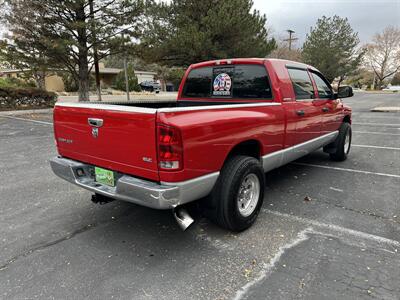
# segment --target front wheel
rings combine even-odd
[[[349,123],[342,123],[342,124],[339,130],[339,134],[335,142],[335,151],[332,153],[330,153],[330,158],[333,160],[338,161],[342,161],[346,160],[351,148],[352,133],[351,126]]]
[[[220,226],[233,231],[242,231],[250,227],[255,221],[260,211],[263,202],[265,181],[265,176],[260,162],[256,158],[245,156],[236,156],[229,159],[222,168],[220,176],[214,189],[210,196],[211,204],[209,211],[208,217]]]

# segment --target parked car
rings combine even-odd
[[[140,83],[140,86],[143,91],[146,91],[159,93],[161,89],[161,84],[155,81],[144,81]]]
[[[400,91],[400,87],[399,85],[395,86],[397,85],[393,85],[389,86],[385,88],[383,88],[383,91],[394,91],[392,92]]]
[[[90,103],[57,103],[54,110],[54,133],[59,155],[50,161],[55,174],[70,182],[95,193],[93,200],[106,202],[111,199],[118,199],[157,209],[172,209],[177,220],[184,229],[193,221],[183,206],[202,197],[202,207],[207,216],[221,226],[234,231],[243,231],[255,222],[263,202],[265,178],[264,173],[288,163],[322,147],[335,161],[344,161],[349,154],[352,135],[351,126],[351,109],[339,99],[353,95],[351,87],[341,87],[338,94],[333,92],[329,83],[319,71],[311,66],[291,61],[272,59],[230,59],[204,62],[192,65],[188,69],[181,83],[176,102],[94,104]]]

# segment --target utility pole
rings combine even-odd
[[[375,70],[373,70],[373,73],[374,75],[371,87],[371,90],[375,90],[375,86],[376,76]]]
[[[122,30],[122,35],[124,51],[124,60],[123,58],[124,65],[125,81],[126,85],[126,89],[127,101],[130,101],[129,87],[129,83],[127,67],[127,63],[125,47],[124,33]]]
[[[89,4],[91,23],[91,27],[93,42],[93,57],[94,61],[95,73],[96,87],[98,95],[98,101],[102,101],[101,92],[101,86],[99,70],[99,62],[97,48],[96,42],[97,44],[96,35],[95,20],[94,15],[93,0],[89,0]]]
[[[291,50],[292,46],[292,42],[298,40],[298,38],[295,38],[291,36],[296,32],[290,29],[287,29],[289,30],[285,30],[289,33],[289,39],[285,39],[284,41],[288,41],[289,43],[289,51]]]

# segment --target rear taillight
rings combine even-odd
[[[157,133],[158,145],[157,143],[158,150],[158,154],[159,168],[162,170],[179,170],[183,168],[183,151],[182,140],[181,135],[179,129],[174,127],[163,125],[157,125]]]

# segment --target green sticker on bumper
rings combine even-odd
[[[95,167],[95,181],[109,186],[114,186],[115,184],[114,176],[114,172],[112,171],[97,167]]]

